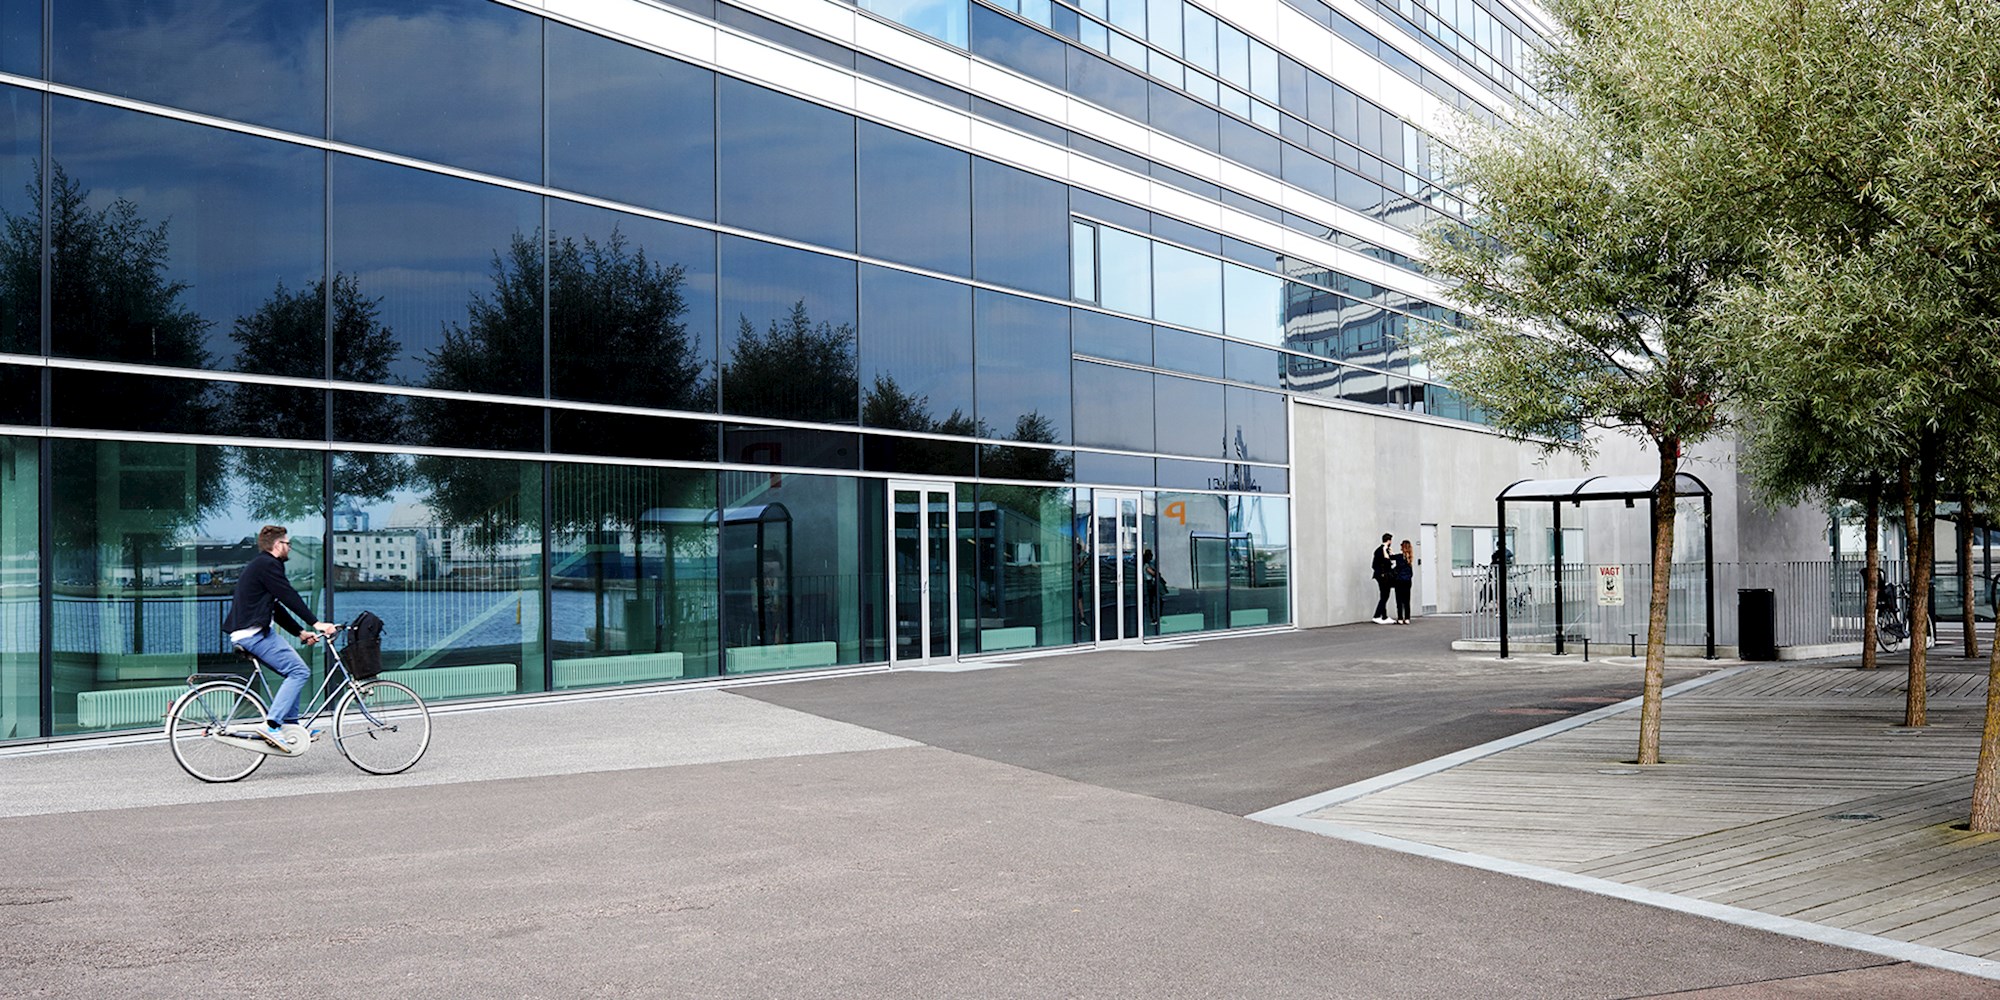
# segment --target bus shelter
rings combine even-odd
[[[1657,522],[1652,515],[1657,504],[1658,476],[1594,476],[1581,478],[1524,480],[1509,485],[1496,498],[1499,531],[1505,534],[1509,504],[1549,504],[1552,510],[1555,593],[1555,652],[1564,654],[1567,638],[1562,566],[1564,561],[1562,519],[1562,506],[1580,507],[1584,502],[1621,501],[1630,509],[1640,500],[1647,501],[1649,526]],[[1699,478],[1687,473],[1677,473],[1674,485],[1674,498],[1700,497],[1702,505],[1706,657],[1715,658],[1715,612],[1712,503],[1712,492]],[[1498,601],[1500,657],[1509,657],[1508,601]],[[1500,580],[1506,580],[1511,553],[1503,543],[1496,553],[1495,571]]]

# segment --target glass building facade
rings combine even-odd
[[[1454,324],[1395,235],[1464,210],[1436,179],[1429,137],[1373,101],[1205,8],[1178,0],[871,0],[783,5],[795,18],[712,0],[531,6],[495,0],[240,0],[225,19],[198,0],[0,0],[0,743],[152,727],[189,673],[232,661],[219,621],[261,523],[291,527],[290,580],[324,618],[383,617],[386,668],[429,698],[473,698],[951,657],[1290,624],[1294,567],[1290,395],[1447,420],[1479,420],[1409,350],[1412,324]],[[1407,82],[1455,108],[1516,89],[1521,38],[1468,0],[1466,33],[1405,3],[1402,27],[1478,69],[1493,92],[1470,95],[1420,66]],[[1417,64],[1315,0],[1284,8],[1333,42],[1358,31],[1392,70]],[[1139,134],[1162,134],[1234,165],[1206,179],[1133,147]],[[1025,85],[1086,101],[1116,127],[1096,131],[1027,106]],[[1044,167],[1054,152],[1174,194],[1148,199]],[[925,72],[924,53],[959,56],[972,75]]]

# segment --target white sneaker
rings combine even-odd
[[[1377,624],[1391,624],[1392,620],[1385,617],[1377,617],[1372,619],[1373,622]]]

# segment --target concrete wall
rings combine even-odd
[[[1650,446],[1626,434],[1601,434],[1595,440],[1597,455],[1588,463],[1568,453],[1549,454],[1469,425],[1387,417],[1378,411],[1338,408],[1297,399],[1292,405],[1296,534],[1294,581],[1299,626],[1311,627],[1367,620],[1378,596],[1369,571],[1369,554],[1384,532],[1417,540],[1421,524],[1438,525],[1438,552],[1419,555],[1435,562],[1439,611],[1460,611],[1460,583],[1450,575],[1452,525],[1491,526],[1495,517],[1495,495],[1519,479],[1614,475],[1654,475],[1659,467]],[[1827,559],[1826,514],[1813,506],[1766,512],[1739,482],[1736,444],[1724,440],[1691,450],[1681,466],[1712,489],[1715,556],[1720,563]],[[1641,564],[1650,561],[1650,533],[1644,501],[1631,508],[1611,501],[1563,508],[1564,527],[1582,527],[1586,551],[1565,553],[1568,561]],[[1516,519],[1518,559],[1547,561],[1544,528],[1552,522],[1547,506],[1524,508]],[[1677,528],[1677,558],[1700,560],[1702,532],[1698,503],[1688,503]]]
[[[1523,479],[1648,472],[1657,466],[1629,437],[1607,437],[1590,469],[1568,453],[1543,456],[1538,449],[1469,425],[1385,417],[1380,411],[1336,408],[1295,399],[1292,409],[1296,534],[1294,582],[1299,626],[1312,627],[1367,620],[1378,597],[1368,561],[1383,532],[1416,540],[1422,524],[1438,524],[1439,552],[1419,554],[1421,559],[1436,559],[1439,611],[1457,611],[1459,584],[1450,575],[1451,525],[1492,525],[1495,517],[1494,497],[1507,485]]]

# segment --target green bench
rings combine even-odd
[[[1034,647],[1037,642],[1037,630],[1031,626],[983,629],[979,633],[979,648],[981,652],[989,652]]]

